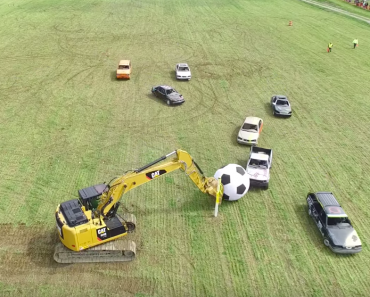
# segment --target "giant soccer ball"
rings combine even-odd
[[[223,199],[229,201],[234,201],[239,199],[243,197],[248,191],[250,184],[249,177],[244,168],[239,165],[235,164],[229,164],[216,171],[214,178],[220,178],[224,188]]]

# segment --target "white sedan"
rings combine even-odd
[[[237,142],[242,144],[246,144],[255,145],[258,143],[258,139],[263,127],[263,121],[261,118],[255,117],[246,117],[239,131],[237,138]]]
[[[190,68],[187,63],[178,63],[175,70],[176,72],[176,78],[180,80],[190,80],[191,78],[191,73]]]

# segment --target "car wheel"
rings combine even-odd
[[[264,185],[264,190],[267,190],[269,188],[269,184],[268,183],[265,187]]]
[[[166,102],[167,104],[168,105],[170,106],[171,104],[171,102],[168,98]]]
[[[330,244],[328,239],[326,237],[324,240],[324,245],[328,247]]]

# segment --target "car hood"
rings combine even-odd
[[[191,72],[189,71],[177,71],[177,74],[184,76],[190,76],[191,74]]]
[[[253,140],[258,139],[259,135],[257,132],[249,132],[241,130],[240,130],[238,134],[238,136],[244,139],[249,140]]]
[[[354,227],[350,227],[342,228],[335,227],[331,228],[327,228],[330,236],[333,241],[334,244],[338,246],[348,247],[352,247],[361,245],[361,241],[357,233],[353,228]]]
[[[129,69],[117,69],[117,74],[130,74],[131,70]]]
[[[247,166],[247,172],[251,179],[260,180],[269,180],[269,170],[264,168],[255,168]]]
[[[177,93],[172,93],[168,95],[167,94],[167,98],[171,100],[172,101],[184,101],[184,100],[183,96]]]
[[[291,112],[291,106],[286,106],[276,105],[275,108],[277,111],[282,112]]]

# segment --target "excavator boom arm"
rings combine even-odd
[[[204,176],[202,171],[187,152],[180,150],[176,150],[136,170],[130,172],[111,181],[106,190],[102,194],[97,208],[97,212],[105,217],[115,204],[121,199],[122,195],[135,188],[143,184],[170,172],[181,169],[187,174],[201,191],[216,197],[217,186],[218,182],[213,178],[208,178]],[[164,163],[158,164],[172,156],[174,157],[169,161]]]

